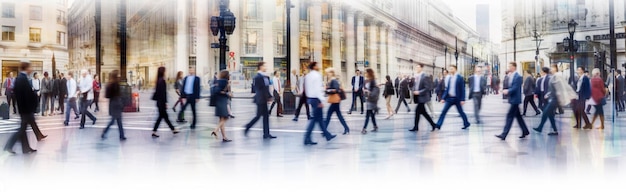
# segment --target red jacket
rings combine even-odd
[[[605,97],[606,93],[606,90],[604,85],[604,81],[599,77],[593,77],[591,80],[591,88],[592,98],[596,104],[600,104],[601,99]]]
[[[100,92],[101,88],[101,87],[100,83],[99,83],[94,80],[92,86],[93,84],[93,88],[94,92]]]

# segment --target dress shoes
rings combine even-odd
[[[41,141],[48,137],[48,135],[44,135],[40,138],[36,140]]]
[[[547,134],[550,136],[554,136],[558,135],[558,132],[551,132]]]
[[[33,149],[29,149],[31,150],[23,151],[23,154],[28,154],[36,152],[38,150]]]
[[[501,139],[501,140],[505,140],[505,136],[499,135],[495,135],[495,137],[497,137]]]
[[[409,130],[409,131],[413,132],[417,132],[418,130],[418,128],[414,128]],[[433,129],[434,131],[434,128]]]
[[[538,129],[538,128],[531,128],[538,133],[541,133],[543,131]]]
[[[275,136],[270,135],[266,136],[263,136],[263,139],[274,139],[278,137]]]
[[[329,141],[335,138],[337,136],[335,135],[331,135],[331,136],[326,138],[327,141]]]
[[[303,143],[305,144],[303,145],[317,145],[317,143],[316,142],[308,141]]]
[[[529,133],[527,132],[525,133],[523,133],[522,136],[518,137],[521,139],[525,138],[528,134],[529,136]]]

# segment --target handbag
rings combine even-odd
[[[217,87],[218,86],[214,85],[210,87],[209,105],[210,106],[214,106],[216,105],[217,95],[219,91],[218,89],[217,91]]]
[[[341,100],[346,100],[347,97],[346,96],[345,92],[341,87],[339,90],[339,93],[338,93],[340,97]]]
[[[337,93],[333,94],[330,94],[327,101],[329,102],[327,103],[339,103],[341,100],[340,95]]]

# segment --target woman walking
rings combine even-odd
[[[228,70],[224,70],[219,73],[219,77],[214,83],[214,89],[220,91],[215,94],[216,98],[215,99],[215,116],[219,117],[219,124],[211,134],[213,136],[217,138],[216,132],[220,132],[222,136],[222,142],[228,142],[232,141],[227,138],[225,133],[225,129],[224,127],[226,122],[230,116],[228,108],[228,102],[230,95],[229,96],[230,85],[229,80],[230,78]],[[214,96],[213,94],[210,96]]]
[[[604,129],[605,116],[604,115],[603,107],[606,103],[606,89],[603,81],[600,75],[600,71],[598,68],[594,68],[592,71],[593,78],[591,80],[591,90],[593,102],[595,102],[595,113],[591,124],[593,125],[594,124],[597,117],[600,117],[600,127],[597,128],[600,129]]]
[[[159,114],[153,129],[152,137],[155,138],[160,137],[157,134],[157,130],[160,124],[161,120],[165,120],[165,121],[172,131],[174,135],[180,132],[171,124],[166,110],[167,108],[167,88],[165,78],[165,71],[166,71],[165,67],[159,67],[157,74],[156,86],[154,94],[151,100],[155,100],[158,108]]]
[[[96,106],[94,112],[98,112],[99,110],[99,102],[101,86],[100,79],[99,81],[98,75],[94,75],[93,86],[94,95],[94,99],[92,103],[90,105],[90,109],[92,104],[96,104],[94,105]]]
[[[385,118],[387,119],[391,118],[394,114],[394,110],[393,112],[390,102],[392,97],[395,93],[394,92],[394,87],[391,79],[389,75],[387,75],[386,78],[386,83],[380,85],[384,85],[384,91],[383,96],[385,97],[386,101],[386,105],[388,113],[388,116]]]
[[[122,114],[123,106],[122,101],[120,95],[119,74],[119,70],[113,70],[109,75],[109,82],[106,87],[105,93],[105,97],[109,99],[109,114],[111,117],[111,121],[104,130],[101,136],[102,139],[105,139],[108,131],[111,126],[116,122],[118,126],[120,140],[126,140],[124,133],[122,122]],[[96,109],[97,111],[97,106]]]
[[[182,86],[183,73],[182,71],[178,71],[175,81],[174,86],[177,96],[178,94],[178,99],[172,108],[173,111],[176,112],[176,109],[175,109],[178,104],[181,104],[181,109],[183,104],[184,106],[183,99],[184,99],[182,95],[181,96]]]
[[[326,74],[329,80],[327,85],[326,92],[329,96],[327,102],[331,104],[327,112],[325,126],[328,127],[333,111],[337,116],[344,128],[344,135],[349,134],[350,131],[341,113],[340,104],[342,99],[340,94],[344,94],[338,79],[333,68],[326,69]]]
[[[380,93],[379,87],[377,85],[375,79],[375,75],[374,71],[370,68],[366,69],[365,77],[366,79],[364,92],[367,97],[366,101],[367,107],[365,123],[362,130],[362,135],[367,133],[366,129],[370,118],[374,126],[372,132],[377,132],[378,128],[375,117],[375,112],[378,108],[377,105]]]

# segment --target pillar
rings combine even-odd
[[[333,2],[331,3],[332,13],[332,17],[331,32],[332,30],[331,39],[331,45],[332,65],[334,69],[335,69],[337,74],[342,74],[341,61],[341,56],[340,45],[341,41],[340,38],[341,34],[340,29],[340,25],[341,19],[340,21],[339,16],[340,6],[341,6],[340,2]],[[344,78],[345,80],[345,77],[341,77]]]
[[[263,15],[262,28],[262,35],[260,35],[262,38],[261,44],[262,50],[263,60],[266,64],[267,72],[271,74],[274,70],[274,62],[273,39],[274,41],[273,35],[274,33],[272,29],[273,24],[275,17],[275,10],[276,8],[275,1],[263,1],[261,4],[264,9],[261,10]],[[258,1],[262,0],[255,0]]]
[[[301,70],[300,61],[300,12],[301,0],[291,0],[292,5],[294,5],[294,8],[291,8],[290,23],[291,21],[291,38],[290,36],[291,41],[291,45],[289,49],[291,49],[291,56],[290,61],[292,70],[297,70],[299,74]]]
[[[351,77],[354,73],[355,69],[355,35],[354,10],[349,8],[345,8],[346,22],[345,28],[346,36],[346,61],[347,69],[346,73],[347,75],[342,79],[344,79],[346,83],[345,85],[350,85],[351,81]]]
[[[377,59],[378,55],[378,21],[376,21],[373,17],[369,17],[369,27],[368,25],[369,32],[369,41],[367,49],[369,49],[369,56],[368,54],[369,67],[373,69],[376,75],[379,79],[378,82],[383,82],[379,80],[382,78],[380,77],[384,78],[381,72],[378,68],[379,63]]]
[[[388,26],[386,34],[387,43],[386,43],[388,51],[387,60],[388,69],[391,74],[399,75],[397,58],[396,57],[395,47],[396,47],[394,43],[395,39],[394,40],[395,36],[394,33],[395,33],[394,29],[390,26]]]
[[[167,70],[170,77],[175,77],[176,71],[181,71],[188,72],[189,66],[189,41],[188,36],[189,38],[188,27],[188,0],[185,0],[184,3],[177,3],[176,14],[177,19],[176,28],[177,28],[176,33],[176,62],[173,68],[176,70]],[[129,83],[134,81],[129,79]]]
[[[389,75],[394,79],[396,78],[392,74],[388,73],[388,68],[387,47],[387,25],[385,24],[381,24],[379,29],[380,31],[380,58],[381,71],[380,72],[382,78],[384,79],[384,76]]]
[[[311,0],[311,16],[310,16],[312,24],[313,32],[312,38],[313,56],[313,61],[317,62],[321,65],[323,61],[322,52],[323,47],[322,40],[322,19],[321,0]]]
[[[364,13],[360,12],[356,15],[357,19],[356,40],[356,62],[364,62],[365,60],[365,52],[364,44],[365,38]],[[363,67],[363,63],[359,64],[361,65],[357,65],[357,68],[362,71],[364,70]]]

